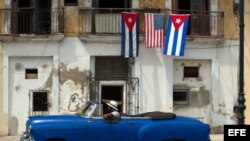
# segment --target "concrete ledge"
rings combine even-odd
[[[0,41],[7,42],[14,42],[12,41],[19,42],[36,41],[60,41],[64,39],[65,35],[63,34],[58,33],[58,34],[41,35],[27,34],[20,34],[16,35],[8,34],[0,34]]]
[[[120,43],[121,41],[121,36],[119,35],[90,35],[80,34],[79,36],[80,40],[87,42],[100,43]],[[143,41],[144,40],[144,36],[139,36],[139,42]]]

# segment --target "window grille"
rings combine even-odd
[[[184,70],[184,74],[183,72],[184,76],[185,77],[194,77],[195,78],[199,77],[199,67],[186,67],[185,65]]]
[[[64,5],[67,6],[77,6],[78,4],[77,0],[64,0]]]
[[[31,90],[29,94],[29,99],[30,103],[29,106],[30,104],[29,108],[30,106],[29,112],[29,116],[36,115],[48,115],[49,111],[48,106],[48,91],[46,90]]]
[[[184,105],[189,104],[189,97],[188,90],[174,90],[173,95],[173,103],[176,105]]]
[[[25,79],[38,79],[38,69],[25,69]]]

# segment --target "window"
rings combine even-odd
[[[38,69],[25,69],[25,79],[38,79]]]
[[[189,97],[188,92],[188,90],[174,90],[173,95],[173,100],[174,104],[179,105],[189,104],[189,100],[188,95]]]
[[[129,63],[127,58],[118,57],[114,56],[106,57],[99,57],[97,56],[95,61],[95,74],[96,78],[101,79],[113,79],[111,80],[120,79],[124,79],[128,77],[129,69]]]
[[[12,19],[11,23],[12,25],[11,31],[12,33],[21,34],[46,34],[50,33],[51,21],[51,0],[14,0],[12,4],[13,12],[11,15]]]
[[[98,7],[101,8],[129,8],[129,0],[120,0],[118,3],[117,0],[107,0],[109,1],[105,0],[99,0],[98,3]]]
[[[78,4],[77,0],[64,0],[64,5],[67,6],[77,6]]]
[[[184,76],[185,77],[192,77],[196,78],[199,77],[199,67],[184,67],[184,74],[183,72]]]
[[[27,7],[25,8],[30,7],[32,6],[31,3],[33,3],[29,0],[23,0],[19,1],[19,8],[24,8]]]
[[[48,100],[48,95],[47,97],[48,93],[45,91],[41,91],[43,92],[33,92],[33,99],[32,106],[33,106],[32,110],[33,112],[42,111],[48,111],[48,104],[47,106]]]
[[[184,14],[191,14],[189,22],[188,27],[187,35],[192,35],[190,34],[199,35],[204,35],[209,36],[210,34],[210,28],[209,10],[209,0],[172,0],[173,9],[175,9],[177,10],[173,12],[175,13]]]

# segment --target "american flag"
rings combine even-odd
[[[163,47],[164,39],[164,22],[165,16],[164,14],[156,13],[145,13],[145,25],[146,43],[146,47],[151,48]]]

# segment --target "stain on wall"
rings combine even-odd
[[[173,107],[175,108],[179,108],[183,107],[184,108],[195,107],[199,107],[208,106],[210,102],[210,91],[205,89],[205,87],[204,86],[200,87],[193,87],[188,85],[188,84],[183,83],[181,84],[174,84],[174,89],[177,90],[188,90],[189,104],[187,105],[180,105]]]
[[[199,107],[208,106],[210,102],[210,94],[209,94],[210,92],[209,91],[204,89],[204,87],[199,87],[201,88],[192,88],[190,89],[189,98],[190,106],[195,107]]]
[[[224,38],[227,39],[239,39],[239,23],[238,18],[235,14],[234,16],[233,3],[233,1],[226,1],[218,0],[218,4],[219,8],[220,11],[224,11]]]
[[[165,6],[165,0],[140,0],[139,3],[140,8],[159,8],[163,9]]]
[[[50,74],[46,82],[45,83],[44,88],[48,90],[52,90],[53,80],[53,76],[56,77],[58,76],[58,70],[54,68],[53,69]],[[43,67],[45,66],[44,64]]]
[[[80,110],[81,108],[81,106],[84,102],[83,97],[82,97],[77,93],[75,93],[71,95],[69,100],[68,109],[70,112],[76,112]]]
[[[3,2],[5,1],[1,0],[0,3],[0,8],[3,8]]]
[[[23,64],[19,62],[15,64],[15,70],[17,71],[25,69],[24,68]]]
[[[79,30],[79,24],[78,19],[79,21],[79,15],[78,8],[76,7],[71,6],[68,6],[64,7],[64,33],[68,36],[76,36],[78,34]]]
[[[90,75],[90,71],[88,70],[80,70],[78,67],[74,68],[69,68],[67,64],[61,62],[60,67],[59,75],[61,91],[60,102],[60,107],[61,113],[74,113],[79,111],[83,104],[85,104],[86,100],[88,96],[88,90],[87,92],[88,86],[88,82],[89,84],[88,78]]]
[[[72,80],[75,84],[76,85],[80,84],[82,92],[83,93],[84,93],[84,89],[88,84],[88,80],[87,80],[89,76],[90,72],[89,70],[85,70],[81,71],[78,67],[72,69],[68,69],[66,64],[62,63],[61,62],[60,69],[60,83],[61,85],[67,81],[68,80]]]

